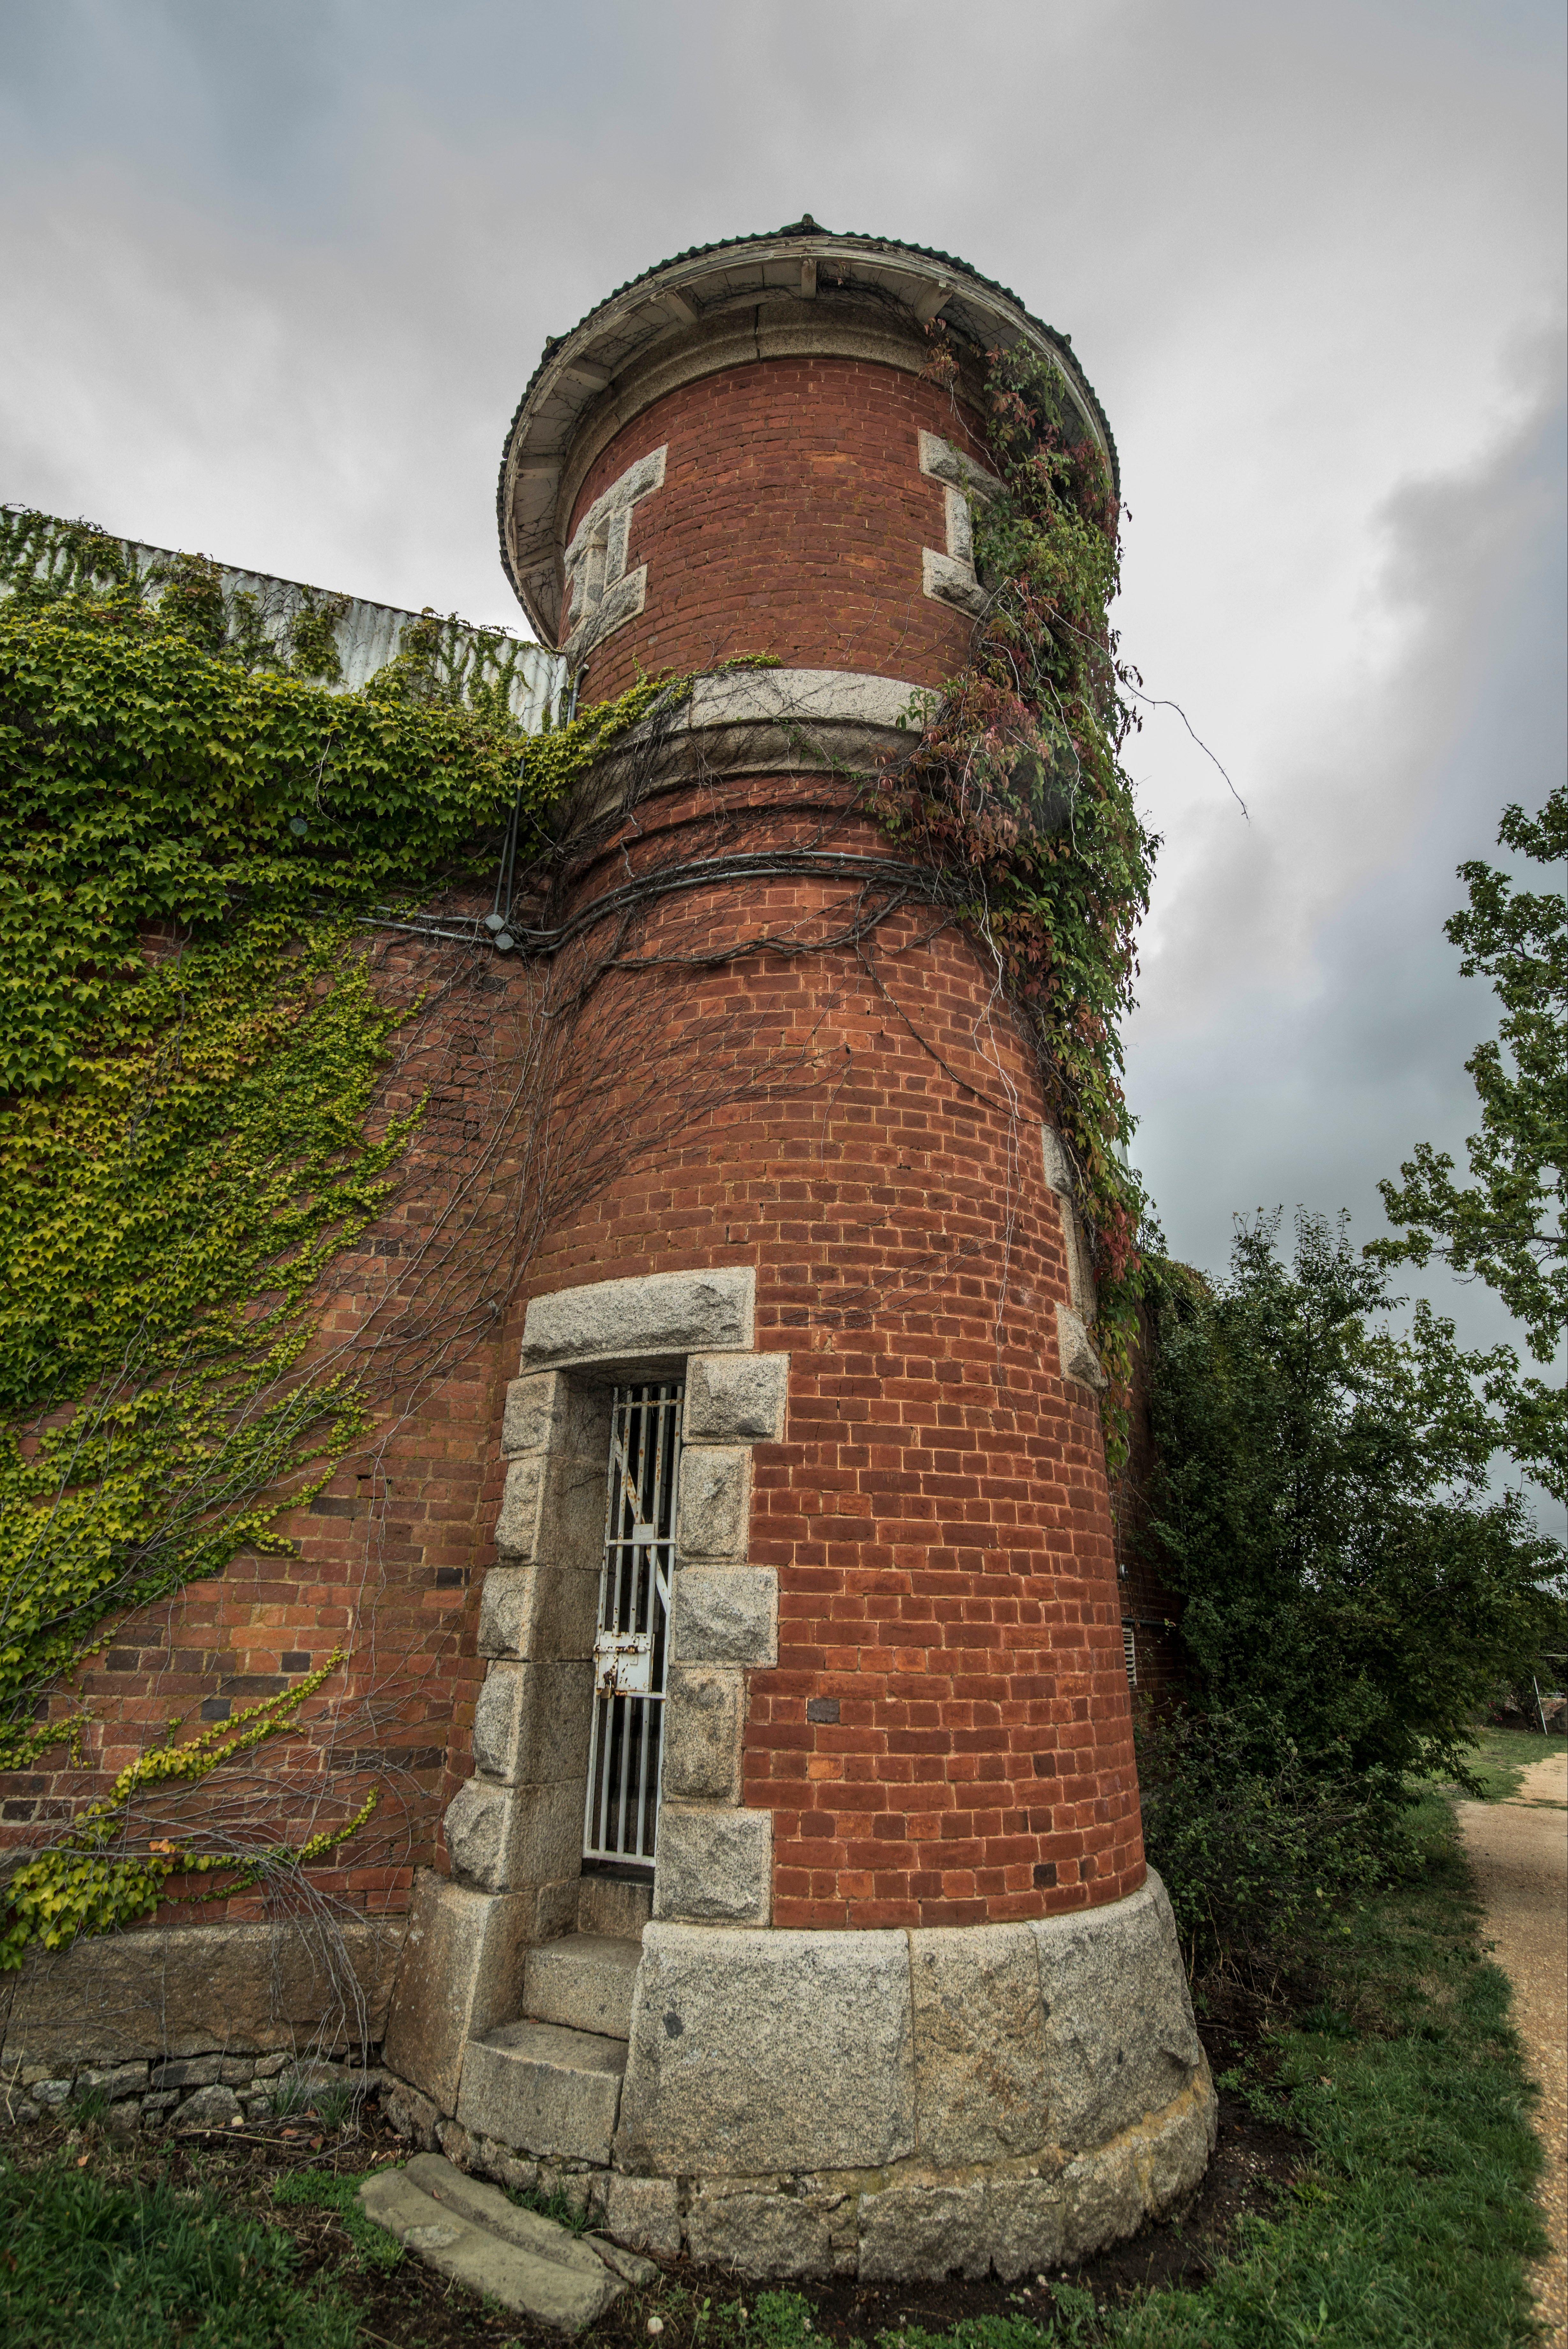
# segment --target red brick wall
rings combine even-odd
[[[1029,1058],[973,946],[923,910],[901,913],[863,946],[795,955],[756,953],[720,968],[651,966],[601,992],[598,1016],[607,1050],[630,1013],[665,1041],[655,1071],[637,1065],[617,1105],[627,1164],[584,1211],[551,1235],[528,1271],[527,1295],[656,1271],[750,1263],[758,1275],[758,1344],[792,1353],[788,1440],[756,1448],[752,1559],[780,1572],[779,1666],[750,1675],[744,1799],[775,1812],[775,1922],[820,1926],[949,1923],[1035,1916],[1109,1901],[1138,1887],[1144,1869],[1099,1407],[1057,1375],[1054,1304],[1068,1296],[1063,1231],[1041,1164],[1039,1087]],[[664,899],[634,945],[644,957],[701,957],[760,927],[794,943],[831,928],[834,892],[820,881],[779,878],[744,905],[712,891]],[[674,1134],[658,1132],[661,1100],[696,1096],[721,1065],[753,1081],[745,1098],[711,1102]],[[643,806],[641,861],[657,857],[655,827],[690,818],[691,803],[676,796]],[[879,835],[850,826],[835,844],[874,848]]]
[[[943,485],[919,471],[918,431],[923,428],[989,461],[971,421],[939,387],[890,367],[840,358],[763,360],[696,381],[661,398],[613,440],[593,465],[573,508],[569,539],[589,505],[638,458],[667,443],[665,485],[633,509],[627,569],[648,564],[645,609],[593,655],[583,690],[585,698],[613,698],[643,671],[705,669],[738,653],[774,653],[789,665],[877,673],[935,686],[963,665],[971,627],[964,615],[923,595],[922,548],[946,549]]]
[[[528,1296],[591,1280],[713,1263],[757,1267],[759,1343],[792,1352],[788,1441],[758,1449],[753,1557],[781,1574],[779,1666],[751,1677],[745,1799],[775,1811],[777,1921],[840,1925],[1024,1917],[1114,1899],[1141,1880],[1142,1860],[1099,1412],[1057,1376],[1053,1303],[1068,1294],[1062,1230],[1039,1159],[1037,1085],[1027,1055],[973,947],[923,908],[900,914],[859,947],[748,955],[717,968],[686,962],[758,932],[810,945],[844,908],[829,885],[787,877],[735,898],[701,890],[663,899],[623,951],[676,959],[603,980],[570,1047],[583,1073],[565,1123],[590,1197],[547,1231],[499,1335],[409,1397],[311,1505],[282,1521],[293,1557],[253,1557],[123,1625],[80,1691],[102,1725],[88,1744],[102,1773],[88,1785],[57,1755],[3,1787],[11,1835],[81,1801],[181,1713],[190,1729],[279,1690],[344,1643],[351,1660],[307,1709],[298,1735],[261,1749],[255,1780],[288,1832],[309,1832],[311,1775],[335,1771],[335,1815],[378,1784],[384,1808],[359,1842],[315,1880],[358,1907],[401,1909],[414,1864],[438,1857],[440,1813],[466,1768],[479,1679],[473,1624],[500,1494],[499,1414]],[[416,1161],[405,1201],[346,1265],[328,1336],[351,1336],[431,1216],[431,1184]],[[720,819],[711,792],[644,803],[639,863],[702,853]],[[429,1049],[459,1055],[437,1081],[437,1115],[464,1132],[495,1089],[461,1072],[469,1006],[441,1014]],[[751,781],[730,802],[769,811],[747,843],[799,835],[779,803],[820,784]],[[488,1013],[499,1025],[530,980],[516,971]],[[876,849],[881,835],[851,817],[836,844]]]
[[[312,1868],[312,1883],[353,1909],[401,1910],[417,1865],[437,1857],[441,1811],[468,1769],[469,1731],[483,1668],[474,1649],[480,1570],[489,1560],[502,1472],[497,1440],[502,1392],[517,1355],[493,1333],[442,1363],[438,1332],[422,1339],[419,1318],[367,1442],[344,1460],[318,1496],[275,1521],[288,1554],[242,1552],[223,1573],[119,1620],[102,1653],[48,1704],[52,1719],[88,1714],[79,1769],[63,1746],[46,1751],[35,1770],[0,1775],[0,1844],[26,1843],[108,1790],[117,1773],[180,1722],[182,1742],[296,1684],[341,1646],[347,1657],[299,1713],[295,1732],[268,1740],[249,1761],[213,1776],[182,1812],[198,1826],[209,1804],[232,1821],[238,1803],[265,1820],[273,1837],[296,1841],[350,1815],[375,1786],[380,1808],[336,1864]],[[323,1309],[315,1359],[346,1348],[339,1368],[362,1368],[364,1340],[407,1286],[442,1205],[494,1108],[510,1009],[528,995],[529,975],[383,941],[382,984],[407,996],[428,984],[441,1000],[384,1104],[394,1114],[428,1092],[427,1113],[408,1153],[403,1197],[335,1268],[336,1291]],[[160,1921],[200,1922],[262,1914],[259,1893],[186,1908],[166,1903]],[[210,1877],[174,1889],[211,1892],[220,1880]],[[484,1053],[471,1053],[478,1020],[488,1029]]]
[[[1039,1091],[1029,1057],[973,947],[924,906],[903,910],[867,941],[810,951],[845,911],[828,884],[793,877],[665,898],[620,942],[629,967],[603,977],[569,1034],[575,1065],[535,1256],[529,1216],[485,1243],[502,1268],[526,1268],[500,1330],[400,1398],[397,1415],[284,1529],[298,1544],[293,1558],[251,1557],[122,1627],[82,1692],[105,1725],[88,1748],[108,1775],[180,1713],[240,1709],[347,1643],[351,1664],[313,1702],[297,1736],[257,1754],[257,1784],[307,1833],[310,1774],[334,1767],[335,1816],[373,1782],[385,1788],[380,1818],[319,1882],[369,1908],[404,1906],[413,1865],[438,1856],[440,1811],[469,1764],[479,1578],[493,1556],[500,1403],[530,1296],[590,1280],[712,1264],[756,1266],[759,1341],[793,1355],[788,1440],[758,1449],[753,1556],[781,1575],[779,1666],[751,1676],[745,1798],[776,1814],[776,1921],[839,1926],[1024,1917],[1112,1900],[1142,1881],[1142,1853],[1099,1411],[1057,1377],[1053,1304],[1068,1294],[1062,1233],[1039,1159]],[[734,650],[936,682],[963,660],[968,623],[921,593],[921,547],[944,545],[942,489],[918,472],[917,429],[963,437],[944,394],[896,370],[837,360],[775,360],[671,393],[602,452],[577,510],[647,449],[669,442],[665,485],[634,511],[629,562],[650,564],[648,610],[599,654],[588,690],[612,696],[643,666],[705,666]],[[480,1143],[499,1094],[482,1064],[512,1005],[546,978],[513,968],[436,1016],[433,1121]],[[367,1319],[387,1257],[416,1249],[435,1209],[417,1164],[403,1205],[351,1264],[331,1334],[346,1339]],[[661,855],[660,831],[698,856],[721,817],[712,792],[644,803],[638,862]],[[0,1785],[14,1837],[95,1789],[52,1765]],[[746,805],[823,792],[783,778],[745,785]],[[775,812],[750,842],[798,838],[808,819]],[[882,836],[851,817],[838,842],[882,853]],[[766,934],[779,944],[721,960],[726,945]],[[586,892],[625,869],[609,854]]]

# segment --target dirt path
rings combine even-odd
[[[1536,2121],[1548,2158],[1540,2193],[1553,2250],[1533,2273],[1538,2303],[1553,2349],[1568,2349],[1568,1755],[1552,1755],[1526,1769],[1516,1797],[1501,1804],[1460,1803],[1457,1808],[1466,1845],[1486,1909],[1488,1936],[1514,1988],[1514,2018],[1525,2045],[1529,2066],[1543,2090]]]

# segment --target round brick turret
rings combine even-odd
[[[778,1575],[778,1664],[746,1676],[742,1777],[725,1795],[772,1818],[771,1918],[779,1926],[937,1925],[1037,1917],[1120,1899],[1144,1878],[1099,1396],[1062,1364],[1057,1309],[1084,1318],[1083,1247],[1047,1137],[1035,1063],[973,941],[919,905],[882,925],[874,942],[697,966],[657,958],[733,953],[769,928],[801,941],[841,918],[843,888],[830,877],[788,873],[666,898],[647,914],[639,948],[664,999],[667,1058],[630,1114],[625,1169],[541,1249],[528,1273],[533,1292],[714,1265],[753,1270],[758,1348],[790,1353],[787,1426],[752,1456],[748,1563]],[[769,657],[780,671],[731,681],[724,726],[697,724],[634,814],[637,864],[799,843],[846,782],[830,765],[856,728],[897,741],[888,717],[963,665],[980,592],[968,560],[969,485],[989,481],[976,341],[1025,333],[1069,372],[1088,429],[1109,439],[1065,346],[965,273],[890,246],[796,233],[653,274],[552,350],[512,428],[502,483],[503,543],[535,622],[566,647],[583,698],[604,698],[651,669],[708,671],[736,654]],[[669,1102],[688,1081],[679,1042],[762,1021],[753,1062],[811,1069],[811,1078],[670,1131]],[[614,830],[579,885],[579,907],[624,879],[628,841]],[[833,823],[836,854],[885,859],[886,834],[848,808]],[[934,379],[931,322],[946,293],[945,342],[960,357],[951,383]],[[672,1705],[665,1831],[687,1824],[669,1784],[685,1751]],[[538,454],[547,421],[556,433],[553,521]],[[535,557],[552,542],[560,574],[542,577]]]
[[[503,1442],[508,1477],[481,1611],[474,1772],[446,1815],[451,1880],[422,1879],[386,2052],[493,2166],[511,2149],[593,2166],[612,2232],[763,2273],[1022,2273],[1124,2234],[1196,2182],[1212,2139],[1213,2101],[1163,1889],[1144,1867],[1084,1234],[1034,1059],[989,959],[910,868],[876,817],[870,783],[965,657],[985,595],[972,562],[972,512],[996,487],[983,431],[985,351],[1022,340],[1054,362],[1114,471],[1109,430],[1066,341],[964,264],[806,223],[686,255],[625,287],[548,351],[510,430],[499,495],[503,558],[537,632],[564,651],[581,709],[657,671],[697,681],[604,754],[572,813],[565,887],[519,918],[551,940],[559,1145],[576,1179],[528,1258]],[[637,1557],[670,1609],[614,1618],[608,1594]]]

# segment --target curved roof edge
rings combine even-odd
[[[923,328],[940,316],[960,338],[982,348],[1026,342],[1057,362],[1091,435],[1101,444],[1119,490],[1118,456],[1108,419],[1072,349],[1070,336],[1034,316],[1010,290],[942,251],[854,233],[830,233],[808,216],[781,229],[692,247],[629,280],[603,300],[566,336],[549,338],[508,428],[498,486],[498,520],[503,567],[525,611],[544,642],[552,641],[557,619],[557,502],[562,471],[582,423],[626,368],[655,346],[751,301],[813,296],[820,275],[825,292],[861,295],[886,305]]]

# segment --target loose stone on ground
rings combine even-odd
[[[603,2252],[554,2222],[516,2206],[498,2189],[465,2176],[440,2155],[420,2154],[403,2169],[383,2171],[366,2180],[357,2196],[365,2214],[444,2276],[556,2330],[573,2334],[597,2319],[624,2287],[620,2276],[630,2262],[606,2244]]]

